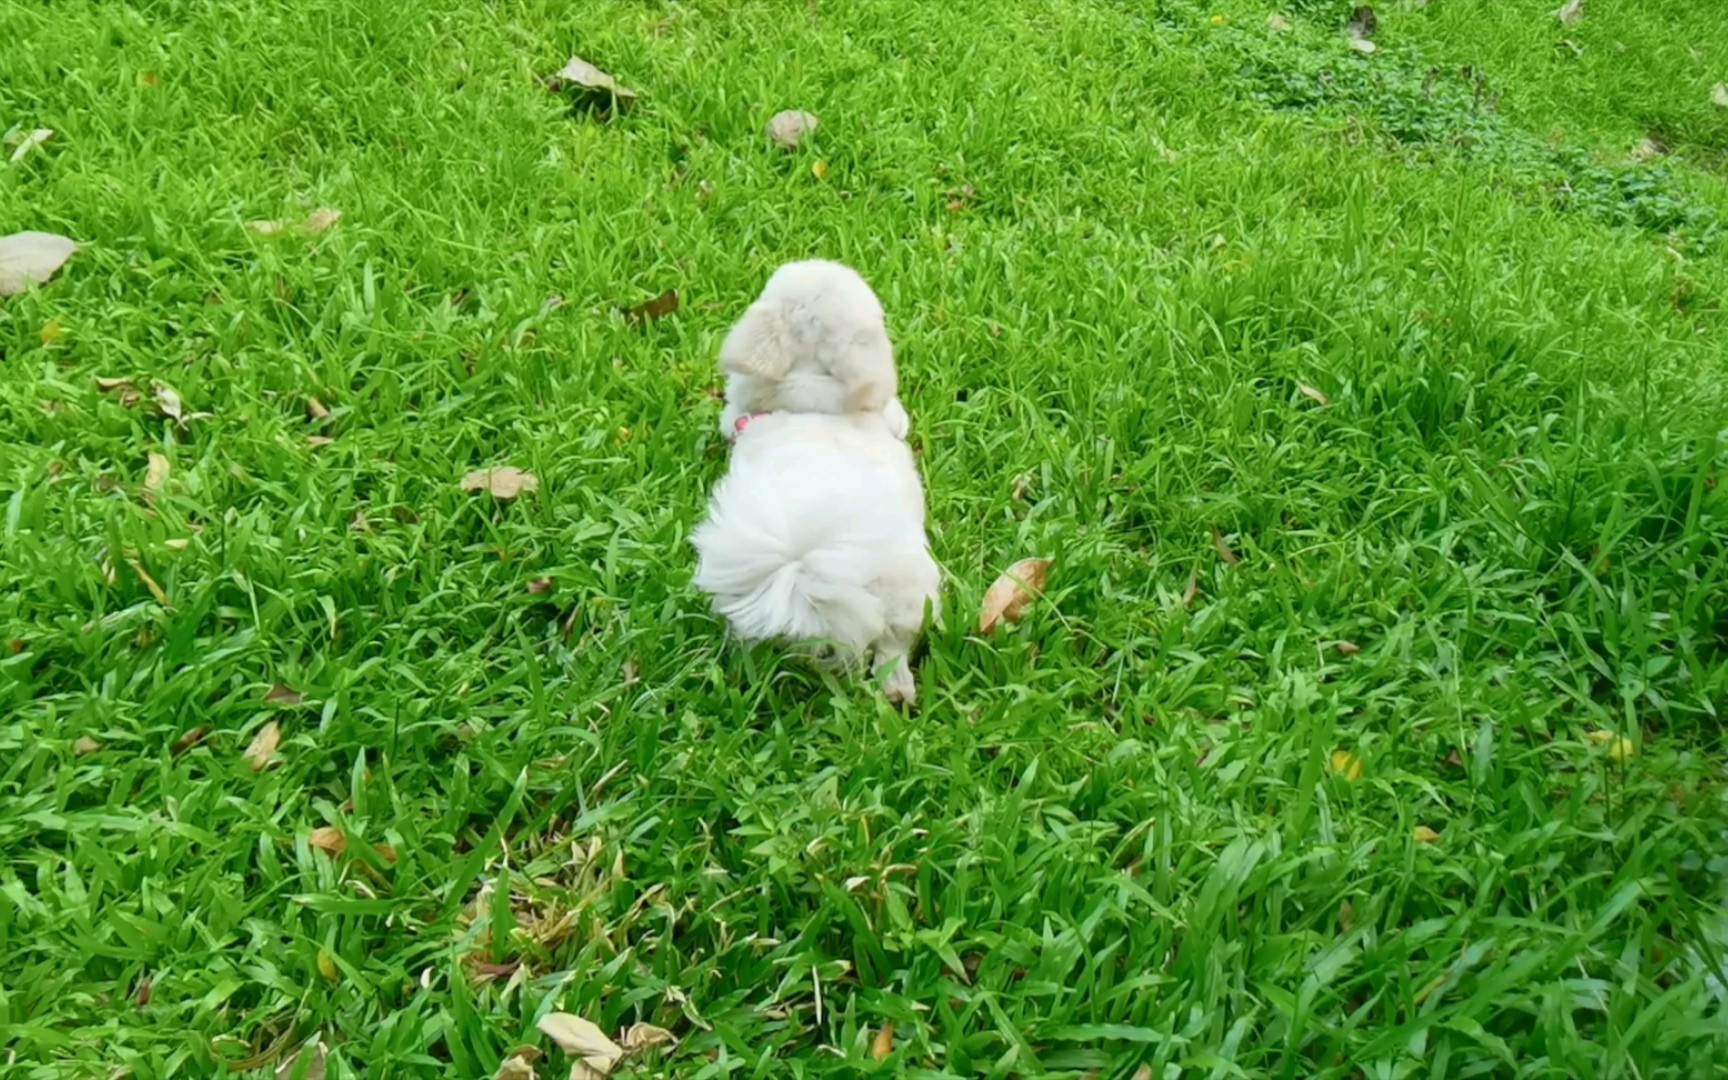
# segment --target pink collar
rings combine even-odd
[[[765,412],[757,412],[738,416],[734,422],[731,438],[734,442],[743,433],[748,424],[754,420],[772,414]]]

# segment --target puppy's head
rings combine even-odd
[[[774,273],[761,294],[727,336],[720,352],[720,364],[729,377],[728,405],[741,410],[837,413],[881,411],[897,392],[893,353],[879,300],[856,271],[833,262],[811,261],[787,264]]]

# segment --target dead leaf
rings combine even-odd
[[[209,731],[209,727],[205,725],[199,725],[181,736],[174,745],[173,750],[175,754],[183,753],[200,743]]]
[[[308,837],[308,844],[313,848],[324,851],[332,856],[341,854],[346,850],[347,840],[345,833],[339,828],[331,826],[321,826],[311,831]]]
[[[270,766],[280,742],[281,736],[280,725],[273,720],[263,726],[254,737],[244,753],[244,757],[248,762],[254,772],[259,772]]]
[[[1352,902],[1347,898],[1340,902],[1337,918],[1338,925],[1341,932],[1348,933],[1352,928],[1354,915]]]
[[[64,323],[56,316],[43,325],[39,332],[39,339],[44,347],[51,346],[63,337],[65,333]]]
[[[537,1080],[537,1075],[533,1066],[526,1058],[519,1054],[513,1054],[501,1063],[495,1075],[494,1080]]]
[[[680,306],[680,298],[676,289],[668,289],[651,300],[629,307],[622,306],[618,309],[626,318],[638,323],[651,322],[678,311]]]
[[[576,1059],[578,1065],[585,1066],[599,1077],[607,1076],[624,1056],[624,1049],[614,1042],[596,1024],[571,1014],[555,1012],[542,1017],[537,1026],[567,1054]],[[576,1077],[577,1073],[573,1068],[571,1076]]]
[[[49,128],[36,128],[21,137],[8,162],[14,165],[18,163],[33,150],[41,145],[54,135],[54,130]]]
[[[1574,26],[1584,18],[1584,7],[1583,0],[1566,0],[1568,1],[1553,13],[1562,26]]]
[[[327,1058],[328,1052],[320,1041],[304,1047],[281,1063],[275,1071],[275,1080],[326,1080]]]
[[[872,1041],[870,1052],[872,1059],[879,1062],[888,1058],[893,1052],[895,1029],[893,1022],[886,1022],[879,1029]]]
[[[340,978],[340,971],[335,962],[333,955],[326,949],[320,948],[317,958],[317,967],[320,974],[326,981],[335,982]]]
[[[1289,33],[1293,28],[1291,22],[1281,14],[1273,13],[1267,17],[1267,26],[1276,33]]]
[[[138,559],[127,559],[128,563],[155,600],[164,608],[171,607],[169,599],[165,591],[144,568]]]
[[[1298,383],[1298,389],[1301,395],[1323,406],[1330,404],[1329,397],[1322,391],[1310,385],[1303,383]]]
[[[336,225],[342,219],[342,211],[331,207],[321,207],[312,211],[302,222],[302,227],[305,232],[312,234],[323,233]]]
[[[292,706],[299,705],[304,699],[303,693],[290,687],[286,684],[276,683],[269,687],[262,699],[264,703],[277,705]]]
[[[1713,104],[1719,107],[1728,108],[1728,83],[1718,83],[1713,86],[1710,97]],[[0,289],[0,294],[4,293],[4,289]]]
[[[1030,558],[1017,561],[989,587],[983,599],[978,632],[986,634],[993,633],[1001,624],[1018,622],[1027,606],[1044,590],[1053,559]]]
[[[500,963],[485,961],[474,961],[469,965],[477,982],[482,984],[500,979],[509,979],[521,968],[521,962],[518,958]]]
[[[819,120],[814,114],[798,110],[785,110],[772,117],[766,128],[766,135],[771,141],[788,150],[794,150],[819,127]]]
[[[1354,50],[1365,55],[1372,54],[1377,51],[1377,46],[1373,41],[1360,37],[1351,37],[1349,40],[1349,46]]]
[[[632,657],[625,660],[621,669],[621,677],[623,685],[627,686],[632,685],[640,681],[640,667],[639,662],[636,658]]]
[[[537,579],[531,580],[526,587],[528,593],[533,594],[541,594],[552,590],[554,586],[553,580],[548,577],[543,577]]]
[[[829,167],[827,161],[819,160],[812,164],[811,170],[812,174],[816,180],[821,181],[825,179]]]
[[[398,853],[391,845],[383,843],[376,843],[372,845],[374,852],[386,863],[394,865],[398,862]]]
[[[1354,643],[1349,641],[1340,641],[1335,644],[1336,651],[1341,655],[1346,656],[1353,656],[1358,654],[1362,651],[1360,647]]]
[[[1198,573],[1199,572],[1197,564],[1191,571],[1181,602],[1184,607],[1189,606],[1198,596],[1200,592]]]
[[[336,441],[332,437],[319,435],[310,435],[306,437],[306,444],[313,448],[320,448],[331,445]]]
[[[185,423],[185,415],[184,408],[181,398],[175,390],[165,384],[157,382],[153,384],[153,395],[158,407],[163,414],[180,423]]]
[[[144,976],[140,981],[134,996],[135,1003],[141,1008],[148,1007],[152,998],[153,980],[150,976]]]
[[[511,499],[526,491],[538,490],[539,480],[535,474],[506,466],[473,471],[464,476],[460,485],[462,490],[471,492],[485,491],[500,499]]]
[[[1330,758],[1330,764],[1333,772],[1349,782],[1354,782],[1360,779],[1364,770],[1362,764],[1356,756],[1345,750],[1340,749],[1334,751]]]
[[[315,396],[309,396],[306,400],[306,410],[309,421],[321,421],[329,417],[331,411]]]
[[[1211,528],[1210,533],[1215,550],[1221,560],[1227,565],[1234,566],[1240,562],[1240,558],[1231,547],[1225,537],[1216,526]]]
[[[552,77],[553,88],[558,89],[572,86],[588,92],[602,91],[610,95],[614,102],[621,106],[630,104],[638,97],[637,92],[619,84],[614,77],[579,57],[572,56],[563,68]]]
[[[0,237],[0,296],[16,295],[50,280],[78,249],[78,245],[64,236],[34,231],[26,231]]]
[[[675,1044],[677,1040],[671,1031],[651,1024],[638,1023],[630,1026],[624,1033],[622,1039],[623,1049],[628,1053],[636,1053],[653,1048]]]
[[[1423,844],[1431,844],[1440,839],[1440,833],[1425,825],[1418,825],[1413,829],[1412,836],[1415,842]]]
[[[74,752],[82,756],[94,753],[101,749],[101,744],[92,738],[85,736],[76,740],[73,745]]]
[[[1142,1064],[1136,1070],[1131,1080],[1153,1080],[1153,1073],[1149,1064]]]
[[[162,485],[170,476],[172,467],[168,457],[153,451],[148,454],[148,460],[146,476],[141,489],[142,496],[147,502],[154,503],[155,497]]]

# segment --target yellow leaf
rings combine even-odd
[[[73,745],[74,751],[81,756],[95,753],[101,749],[101,744],[92,738],[85,736],[76,740]]]
[[[284,684],[278,683],[272,685],[266,692],[262,699],[265,703],[292,706],[300,704],[304,699],[303,693]]]
[[[537,1080],[537,1075],[531,1062],[524,1056],[520,1054],[513,1054],[505,1059],[500,1065],[493,1080]]]
[[[1333,752],[1330,759],[1332,771],[1348,782],[1354,782],[1360,779],[1363,769],[1361,761],[1348,751],[1340,749]]]
[[[330,415],[329,410],[316,396],[309,396],[306,401],[306,412],[310,421],[320,421],[326,419]]]
[[[1323,406],[1330,404],[1329,397],[1322,391],[1310,385],[1303,383],[1298,383],[1298,389],[1301,395]]]
[[[511,499],[526,491],[538,490],[539,480],[536,474],[506,466],[473,471],[464,476],[461,482],[462,490],[472,492],[485,491],[500,499]]]
[[[172,468],[170,460],[165,456],[156,452],[149,452],[146,477],[143,483],[141,492],[146,501],[153,503],[158,491],[171,474]]]
[[[270,765],[280,743],[281,735],[279,724],[275,721],[270,721],[259,730],[252,740],[244,754],[253,771],[262,771]]]
[[[128,563],[159,605],[166,608],[171,606],[169,599],[165,591],[145,569],[137,559],[128,559]]]
[[[1623,761],[1635,756],[1636,751],[1635,746],[1631,740],[1624,737],[1619,737],[1611,744],[1606,755],[1612,760]]]
[[[675,1036],[669,1030],[645,1023],[637,1023],[628,1028],[622,1037],[622,1046],[626,1052],[634,1053],[651,1048],[670,1045],[677,1041]]]
[[[1054,559],[1030,558],[1016,562],[990,586],[983,599],[979,627],[980,633],[991,634],[1002,624],[1018,622],[1036,594],[1041,594],[1045,587],[1049,571]]]
[[[892,1022],[887,1022],[879,1029],[872,1042],[870,1053],[873,1060],[882,1061],[886,1059],[892,1054],[894,1041],[895,1027]]]
[[[1209,17],[1209,23],[1213,26],[1222,26],[1226,24],[1228,20],[1226,15],[1221,14],[1215,14]]]
[[[321,948],[318,953],[317,964],[320,975],[328,981],[336,981],[340,976],[340,972],[331,953],[326,949]]]
[[[1585,733],[1585,738],[1589,741],[1600,745],[1604,745],[1612,742],[1618,738],[1617,734],[1610,731],[1597,729],[1589,731]]]
[[[819,181],[824,180],[828,170],[828,165],[826,161],[819,160],[812,165],[811,171],[813,176]]]
[[[65,334],[64,325],[58,317],[50,319],[41,329],[39,335],[41,343],[45,346],[50,346],[60,339]]]
[[[345,851],[347,840],[341,829],[330,826],[323,826],[312,830],[308,838],[309,846],[332,855],[338,855]]]
[[[1428,826],[1418,825],[1413,830],[1412,836],[1416,843],[1431,844],[1440,839],[1440,834]]]
[[[324,232],[331,228],[340,221],[342,214],[340,210],[322,206],[309,214],[302,224],[306,232],[315,234]]]
[[[581,1065],[602,1077],[608,1075],[624,1055],[624,1049],[611,1040],[598,1026],[583,1018],[566,1013],[554,1012],[543,1017],[538,1024],[538,1028]]]

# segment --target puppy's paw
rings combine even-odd
[[[885,696],[890,703],[902,707],[910,707],[916,705],[916,685],[909,665],[903,661],[894,666],[883,681],[882,687]]]
[[[891,399],[883,410],[883,418],[891,434],[897,439],[904,441],[909,434],[910,422],[909,415],[900,401],[897,397]]]

